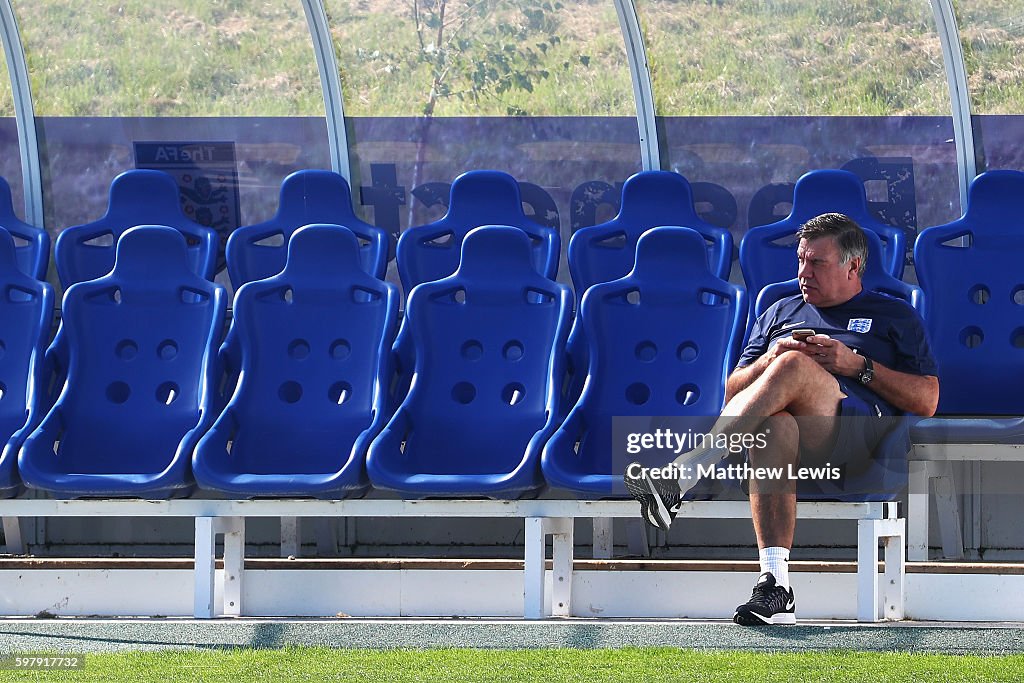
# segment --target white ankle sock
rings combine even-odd
[[[680,479],[680,489],[688,490],[699,477],[698,475],[701,467],[706,469],[717,464],[729,454],[728,449],[709,446],[704,448],[694,449],[683,454],[675,459],[672,463],[686,468],[687,477]],[[688,482],[691,486],[684,485]]]
[[[790,588],[788,566],[790,551],[788,548],[780,547],[766,547],[759,551],[760,568],[762,573],[767,572],[772,573],[778,585],[786,589]]]

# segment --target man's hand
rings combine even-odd
[[[793,348],[802,352],[812,358],[827,371],[835,375],[850,377],[857,376],[865,367],[864,359],[843,343],[824,334],[817,334],[807,338],[806,342],[801,342],[791,338],[780,339],[778,345],[787,342],[787,348]]]

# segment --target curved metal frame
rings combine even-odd
[[[954,11],[951,0],[930,0],[941,44],[951,103],[951,109],[958,166],[961,212],[966,209],[968,187],[977,174],[976,152],[973,131],[971,105],[964,57]]]
[[[328,133],[332,170],[342,175],[352,186],[348,141],[345,121],[342,91],[338,67],[326,11],[322,0],[301,0],[312,39],[322,86]]]
[[[10,0],[0,0],[0,32],[10,77],[18,134],[23,180],[25,212],[25,222],[43,228],[44,216],[40,159],[31,86],[22,40]]]
[[[619,20],[627,55],[636,105],[638,127],[640,138],[642,170],[661,170],[660,141],[656,125],[652,81],[646,50],[634,0],[613,0]]]

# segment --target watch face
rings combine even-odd
[[[873,372],[870,370],[863,370],[859,375],[859,380],[862,384],[866,384],[870,382],[873,378]]]

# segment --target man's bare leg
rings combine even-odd
[[[800,352],[790,352],[782,355],[758,378],[729,401],[708,433],[715,434],[755,434],[761,431],[766,419],[784,411],[791,415],[806,416],[835,416],[840,399],[844,397],[835,378],[811,358]],[[699,453],[693,451],[680,455],[674,462],[678,465],[711,464],[701,460],[716,461],[726,454],[719,449],[705,448]]]
[[[789,415],[835,416],[843,395],[835,378],[809,357],[799,352],[789,352],[780,356],[753,382],[730,400],[710,431],[711,437],[704,446],[681,455],[673,461],[680,478],[673,481],[647,475],[637,466],[640,474],[634,473],[631,464],[624,477],[627,489],[641,504],[641,516],[654,526],[667,531],[675,516],[681,497],[697,483],[701,468],[713,466],[728,454],[728,448],[721,445],[717,435],[771,436],[763,431],[763,423],[770,417],[786,411]],[[793,448],[790,456],[795,464],[797,449]],[[826,435],[815,440],[817,445],[830,435],[830,430]]]
[[[749,601],[737,607],[732,620],[741,625],[795,624],[795,595],[790,585],[788,565],[796,524],[796,480],[784,475],[779,480],[753,477],[749,480],[751,515],[759,550],[760,576]],[[831,416],[795,416],[787,411],[776,412],[761,424],[766,436],[763,446],[748,449],[751,468],[770,468],[787,473],[790,467],[799,464],[802,453],[814,456],[825,454],[833,443],[838,424],[835,414],[838,400]]]

